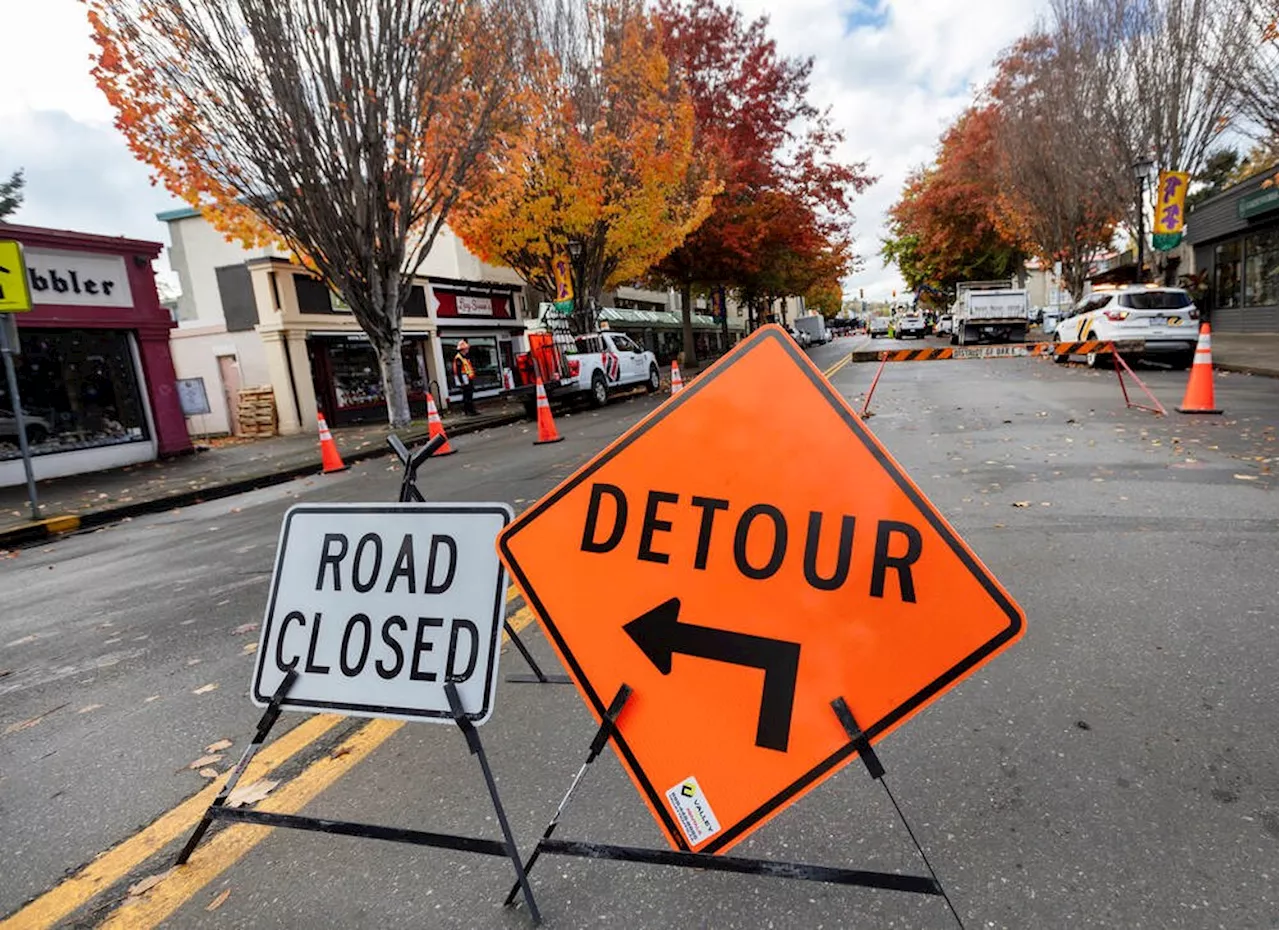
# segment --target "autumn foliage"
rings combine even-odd
[[[996,135],[998,115],[994,106],[968,108],[943,136],[934,165],[918,169],[909,176],[900,200],[890,209],[890,235],[885,241],[882,255],[896,263],[909,287],[915,290],[927,285],[944,291],[965,280],[995,279],[1009,276],[1020,269],[1025,245],[1016,223],[1004,215],[1009,204],[1002,202],[996,171]]]
[[[553,262],[573,240],[583,245],[583,257],[577,262],[580,299],[637,279],[681,242],[706,218],[719,185],[711,166],[694,148],[694,110],[687,91],[672,73],[658,41],[657,23],[637,4],[623,1],[588,6],[581,22],[553,26],[560,41],[545,46],[533,66],[519,117],[490,150],[450,220],[470,250],[486,261],[514,268],[528,283],[553,293]]]

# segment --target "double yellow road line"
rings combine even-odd
[[[225,772],[195,795],[160,816],[153,823],[106,852],[0,923],[0,930],[33,930],[49,928],[125,878],[176,840],[190,833],[228,778]],[[140,930],[157,926],[263,841],[273,828],[238,823],[217,833],[195,852],[185,867],[175,870],[139,899],[122,904],[99,926]],[[405,722],[379,719],[368,722],[345,740],[334,752],[315,761],[256,807],[260,810],[278,813],[296,813],[403,727]],[[319,741],[345,718],[327,714],[312,716],[262,749],[241,778],[246,785],[265,777]],[[507,619],[517,633],[531,623],[534,615],[524,604]],[[508,591],[508,604],[519,595],[513,585]]]

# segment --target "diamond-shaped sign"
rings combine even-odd
[[[523,514],[499,539],[500,553],[597,718],[624,682],[634,690],[619,720],[615,749],[673,847],[712,854],[726,850],[849,761],[855,751],[830,705],[842,696],[873,743],[1019,636],[1024,624],[1020,609],[781,327],[760,330]]]

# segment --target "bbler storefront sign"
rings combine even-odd
[[[38,303],[80,306],[131,308],[134,303],[123,257],[89,254],[56,250],[28,248],[26,254],[28,277],[33,300]]]

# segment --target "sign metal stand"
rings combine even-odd
[[[942,897],[961,930],[964,925],[902,810],[883,778],[885,771],[867,736],[858,725],[844,699],[840,697],[831,702],[832,708],[871,777],[882,785],[929,872],[928,876],[899,874],[837,867],[588,842],[553,838],[562,816],[590,766],[617,732],[617,721],[634,691],[623,683],[613,698],[590,745],[587,756],[574,777],[538,843],[523,867],[525,878],[542,854],[669,866],[865,887]],[[508,893],[503,905],[510,907],[523,887],[518,881]]]
[[[387,442],[404,466],[398,501],[404,503],[426,501],[417,485],[417,470],[427,461],[437,448],[447,441],[445,435],[437,435],[415,451],[409,450],[398,436],[393,433],[388,435]],[[504,629],[511,641],[530,668],[533,674],[508,675],[506,681],[513,683],[552,684],[571,684],[570,679],[566,675],[545,673],[515,630],[505,619]]]
[[[477,729],[466,716],[455,684],[451,681],[444,686],[454,721],[466,740],[470,753],[477,757],[503,836],[502,841],[346,821],[340,821],[226,807],[226,803],[237,783],[278,719],[285,699],[299,674],[290,669],[274,693],[258,725],[257,731],[221,791],[208,808],[176,860],[176,865],[185,865],[214,820],[256,824],[386,841],[508,858],[516,872],[516,888],[522,892],[534,925],[541,924],[541,918],[488,761]]]

